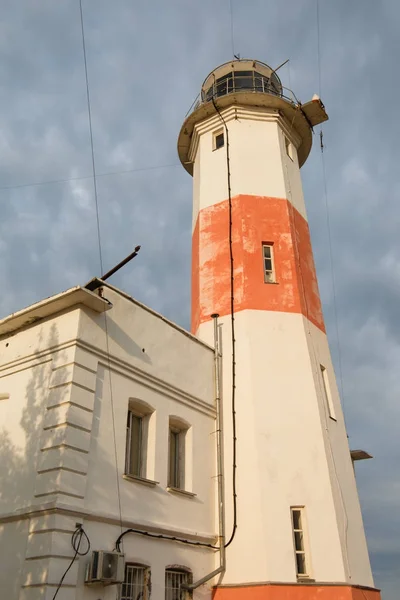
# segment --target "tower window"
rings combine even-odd
[[[290,141],[286,136],[284,136],[285,142],[285,146],[286,152],[289,157],[293,162],[294,159],[294,149],[293,145]]]
[[[217,150],[224,146],[224,134],[223,130],[219,130],[216,132],[214,132],[213,137],[213,150]]]
[[[300,578],[309,577],[309,567],[306,555],[306,551],[304,525],[304,509],[301,507],[291,507],[292,524],[294,545],[297,577]]]
[[[264,283],[275,283],[275,271],[274,266],[273,245],[271,244],[263,244],[262,248],[263,250],[263,257],[264,279]]]
[[[323,385],[324,399],[328,408],[329,416],[331,419],[336,420],[336,418],[331,391],[329,383],[328,372],[324,366],[320,365],[321,374]]]

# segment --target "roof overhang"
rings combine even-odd
[[[0,321],[0,337],[11,334],[24,327],[28,326],[53,315],[74,307],[78,305],[82,305],[98,313],[105,312],[111,308],[111,304],[105,299],[85,288],[77,286],[59,294],[52,296],[8,316]]]
[[[311,150],[312,142],[312,127],[328,119],[324,106],[318,97],[302,105],[292,103],[277,95],[251,91],[240,91],[218,97],[217,102],[220,110],[233,106],[239,106],[272,109],[277,111],[286,118],[299,136],[301,140],[298,150],[298,158],[300,167],[304,164]],[[178,139],[178,153],[181,163],[188,172],[193,176],[193,164],[189,157],[191,142],[195,125],[216,114],[214,103],[210,101],[201,104],[187,117],[182,126]]]

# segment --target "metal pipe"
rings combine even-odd
[[[221,356],[219,343],[218,314],[212,314],[211,316],[214,322],[214,370],[215,392],[216,414],[216,435],[217,469],[218,499],[219,531],[219,542],[220,566],[194,583],[182,586],[185,590],[194,590],[217,575],[225,573],[226,567],[225,532],[225,509],[224,486],[224,471],[223,448],[223,421],[220,380],[220,360]]]
[[[101,277],[101,280],[105,281],[107,279],[126,264],[135,257],[138,253],[141,247],[142,246],[136,246],[134,252],[130,254],[123,260]]]

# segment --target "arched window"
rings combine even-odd
[[[183,586],[193,583],[193,579],[192,572],[188,568],[180,566],[167,567],[165,573],[165,600],[188,600],[190,593]]]
[[[149,600],[151,588],[150,569],[147,565],[136,563],[126,563],[125,568],[125,574],[124,583],[122,584],[122,588],[120,600]]]
[[[155,410],[145,402],[135,399],[130,399],[129,403],[127,419],[126,450],[125,474],[132,477],[144,478],[148,477],[148,438],[150,417]]]

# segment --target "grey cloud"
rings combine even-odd
[[[377,457],[357,467],[357,474],[376,583],[383,587],[386,600],[397,599],[400,526],[395,510],[400,496],[397,440],[400,332],[398,322],[400,259],[398,232],[400,224],[398,150],[399,135],[397,62],[400,10],[395,0],[353,2],[320,2],[321,34],[322,96],[331,119],[323,129],[346,413],[351,445],[364,446]],[[176,139],[185,114],[211,68],[231,58],[229,0],[129,2],[125,1],[83,0],[97,173],[152,166],[177,164]],[[91,175],[91,162],[78,2],[4,1],[2,8],[1,38],[0,187]],[[189,323],[191,208],[191,179],[180,166],[98,178],[98,197],[104,269],[111,267],[141,242],[140,256],[113,278],[113,283],[188,328]],[[92,180],[86,179],[66,183],[0,190],[0,312],[3,316],[34,301],[100,274]],[[276,66],[289,57],[291,63],[280,71],[284,83],[304,102],[318,91],[316,0],[233,2],[235,51]],[[338,353],[322,173],[317,130],[314,149],[302,173],[322,297],[333,354],[338,372]]]

